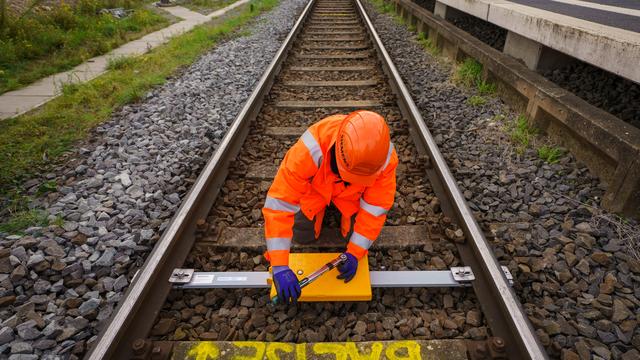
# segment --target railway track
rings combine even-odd
[[[337,0],[311,0],[248,101],[189,193],[165,233],[135,277],[119,307],[95,343],[88,358],[160,358],[168,356],[174,343],[186,340],[210,340],[225,341],[248,340],[298,342],[399,340],[464,339],[469,356],[505,357],[523,359],[540,359],[546,356],[512,291],[503,270],[498,264],[415,106],[359,1]],[[285,153],[310,124],[328,115],[364,108],[377,111],[387,119],[400,161],[396,201],[388,216],[387,223],[370,256],[371,270],[444,270],[456,266],[470,266],[475,276],[472,287],[442,290],[412,289],[376,289],[372,303],[305,304],[294,310],[266,307],[268,297],[265,290],[173,290],[168,280],[174,268],[189,267],[201,271],[266,271],[267,264],[260,254],[263,250],[261,209],[268,188]],[[328,224],[319,242],[310,246],[299,246],[297,251],[339,251],[343,248],[332,225]]]

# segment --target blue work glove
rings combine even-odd
[[[273,266],[272,270],[273,272],[273,277],[279,302],[287,304],[291,303],[295,304],[300,296],[301,294],[301,289],[297,278],[293,271],[287,266]]]
[[[347,257],[347,261],[337,267],[340,273],[337,277],[337,279],[344,279],[345,284],[346,283],[352,280],[356,273],[358,265],[358,261],[355,256],[349,253],[344,253]]]

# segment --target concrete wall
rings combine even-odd
[[[640,57],[640,36],[634,32],[594,23],[539,9],[500,0],[493,1],[485,0],[438,0],[436,6],[442,18],[447,18],[441,15],[446,12],[442,7],[451,7],[494,24],[523,37],[560,52],[611,72],[636,82],[640,83],[640,66],[638,65]]]

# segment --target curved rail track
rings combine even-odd
[[[89,353],[89,359],[126,359],[145,351],[153,334],[156,340],[173,340],[169,334],[151,332],[158,315],[170,314],[165,309],[176,309],[175,301],[182,298],[181,293],[172,292],[168,280],[174,268],[188,266],[205,270],[261,270],[266,266],[259,254],[262,247],[260,208],[279,161],[308,125],[330,114],[343,113],[360,108],[369,108],[379,112],[388,120],[400,161],[396,202],[389,214],[385,229],[370,254],[372,268],[431,269],[440,267],[435,257],[446,266],[470,266],[475,276],[472,289],[458,294],[458,301],[465,301],[466,310],[480,308],[492,337],[501,339],[507,357],[516,359],[542,359],[547,357],[492,252],[434,141],[359,0],[312,0],[308,4],[246,104],[187,196],[179,210],[143,266],[137,273],[120,305]],[[216,340],[247,340],[264,339],[266,323],[248,326],[241,336],[226,329],[216,333]],[[315,248],[337,248],[335,236],[327,229]],[[190,338],[211,338],[200,334],[207,329],[202,326],[190,332]],[[461,333],[452,330],[440,333],[438,337],[461,337]],[[291,341],[298,339],[283,333],[274,340]],[[432,253],[429,265],[422,254],[424,250]],[[393,331],[394,338],[413,335]],[[266,298],[266,291],[250,296]],[[340,338],[329,334],[319,340]],[[454,231],[456,223],[462,233]],[[401,311],[402,303],[393,310]],[[384,340],[385,331],[378,329]]]

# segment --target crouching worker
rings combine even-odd
[[[276,176],[268,192],[262,212],[265,219],[266,257],[271,263],[274,281],[279,299],[285,303],[296,302],[302,293],[296,276],[288,264],[291,243],[309,244],[319,238],[326,209],[330,204],[338,209],[341,215],[341,236],[348,241],[345,252],[347,260],[339,269],[339,279],[349,282],[355,275],[359,260],[365,256],[384,225],[387,211],[392,207],[396,188],[396,170],[398,158],[390,139],[389,129],[383,117],[375,112],[359,110],[347,115],[333,115],[313,124],[288,151],[282,161]]]

